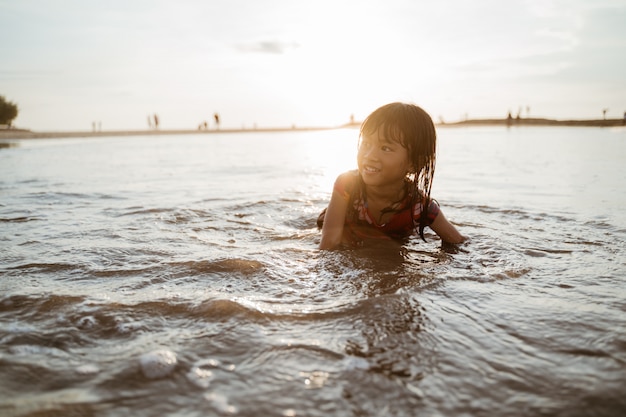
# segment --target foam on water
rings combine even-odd
[[[161,378],[169,375],[175,368],[177,364],[177,358],[175,353],[169,350],[163,349],[150,352],[142,355],[139,360],[143,374],[148,378],[152,379]]]

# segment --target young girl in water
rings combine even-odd
[[[443,242],[458,244],[465,239],[445,217],[436,202],[429,197],[435,168],[436,136],[434,125],[429,115],[418,106],[402,103],[392,103],[381,107],[368,116],[361,125],[357,159],[358,169],[341,174],[336,181],[328,207],[319,215],[318,224],[323,230],[319,249],[331,249],[343,244],[358,246],[369,238],[400,239],[408,237],[416,231],[424,240],[424,228],[428,226],[439,235]]]

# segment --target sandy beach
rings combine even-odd
[[[622,126],[626,124],[626,120],[622,119],[601,119],[579,120],[569,119],[571,120],[561,120],[542,118],[505,118],[503,119],[470,119],[462,121],[438,124],[441,126],[462,126],[485,125],[529,126],[569,126],[592,127],[603,127]]]
[[[0,139],[33,139],[56,138],[77,138],[96,137],[158,135],[216,134],[266,132],[309,131],[329,130],[341,128],[356,128],[360,127],[360,122],[356,122],[334,127],[261,127],[245,129],[223,129],[215,130],[179,129],[126,130],[84,131],[34,131],[26,129],[12,129],[0,130]],[[560,120],[540,118],[505,119],[471,119],[453,122],[437,123],[437,127],[496,126],[568,126],[591,127],[612,127],[625,125],[625,121],[621,119],[569,120]]]
[[[0,139],[32,139],[55,138],[77,138],[96,137],[129,136],[180,135],[195,134],[199,135],[208,134],[219,134],[234,133],[257,132],[305,131],[326,130],[335,129],[332,127],[275,127],[271,128],[237,129],[202,130],[192,129],[179,129],[123,130],[83,131],[34,131],[23,129],[16,129],[0,130]]]

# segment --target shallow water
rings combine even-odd
[[[400,244],[375,244],[356,250],[318,252],[317,214],[327,204],[335,175],[354,166],[356,130],[81,139],[24,140],[0,151],[0,416],[154,416],[269,415],[284,416],[496,416],[619,416],[626,408],[626,238],[626,169],[626,129],[485,127],[481,128],[440,128],[438,163],[433,191],[447,217],[471,240],[457,249],[442,248],[434,235]]]

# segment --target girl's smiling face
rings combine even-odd
[[[407,149],[400,142],[383,137],[380,133],[381,129],[372,133],[363,134],[358,151],[357,160],[359,172],[366,186],[375,187],[395,187],[403,186],[405,178],[412,168],[409,158],[409,154]]]

